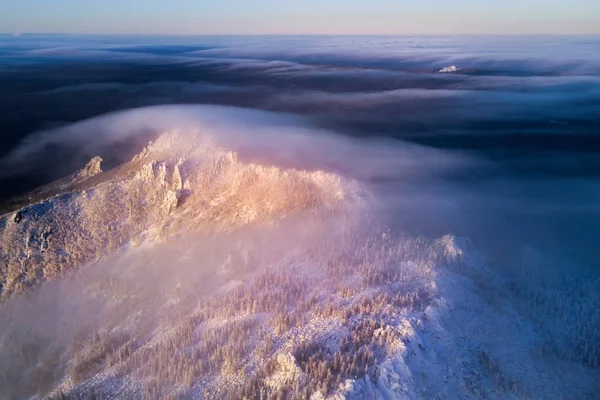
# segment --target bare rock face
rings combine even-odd
[[[73,182],[78,182],[83,181],[102,172],[101,165],[103,161],[100,157],[96,156],[91,159],[86,165],[83,169],[76,173],[73,179]]]
[[[276,355],[277,368],[273,375],[266,379],[266,383],[275,390],[279,390],[291,384],[300,378],[302,374],[302,370],[296,365],[296,361],[292,354],[288,353],[280,353]]]
[[[177,165],[172,161],[158,161],[154,160],[145,164],[135,177],[149,187],[153,187],[163,195],[162,207],[170,213],[176,209],[179,203],[183,187],[183,181],[180,167],[181,159]]]
[[[167,190],[177,191],[183,189],[183,181],[180,167],[181,159],[177,165],[175,163],[169,160],[165,160],[161,161],[153,161],[146,163],[136,175],[136,177],[145,183],[153,185],[157,187],[161,187]]]

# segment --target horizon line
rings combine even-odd
[[[600,36],[600,32],[592,33],[110,33],[88,32],[31,32],[14,31],[10,32],[0,32],[0,35],[4,35],[16,37],[30,35],[54,35],[77,36],[156,36],[200,37],[205,36],[288,36],[304,36],[308,37],[315,36],[369,36],[373,37],[408,36]]]

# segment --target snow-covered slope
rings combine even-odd
[[[456,399],[595,398],[599,395],[596,335],[584,340],[590,360],[569,359],[547,347],[548,339],[529,315],[536,305],[522,305],[511,282],[487,266],[486,259],[465,240],[449,236],[433,239],[406,236],[389,230],[386,219],[373,212],[374,196],[360,183],[329,172],[302,170],[255,163],[197,133],[166,132],[131,161],[111,171],[102,172],[97,158],[82,171],[61,184],[66,192],[8,215],[1,227],[0,398],[211,398]],[[586,327],[596,327],[593,317]]]

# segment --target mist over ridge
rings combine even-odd
[[[0,398],[222,398],[241,399],[482,398],[597,398],[600,378],[600,261],[596,247],[600,233],[600,62],[599,37],[161,37],[26,35],[0,38],[0,122],[7,132],[0,140]]]

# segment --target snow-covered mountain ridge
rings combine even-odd
[[[102,173],[99,159],[62,183],[66,192],[8,215],[2,224],[0,254],[2,258],[0,320],[0,398],[125,398],[340,399],[593,398],[598,395],[598,373],[592,321],[578,324],[591,358],[588,362],[550,350],[549,341],[526,315],[535,305],[520,310],[507,280],[488,267],[485,257],[466,240],[449,235],[434,239],[394,233],[372,206],[377,201],[361,183],[330,172],[287,168],[252,161],[200,134],[176,131],[166,132],[125,165]]]
[[[196,136],[169,131],[149,145],[130,162],[122,166],[106,180],[102,180],[99,158],[95,158],[86,167],[71,178],[70,183],[81,184],[93,177],[100,178],[99,183],[86,190],[69,191],[5,216],[0,244],[5,267],[0,283],[2,298],[21,292],[38,283],[61,276],[65,272],[110,254],[126,245],[138,244],[152,236],[152,240],[161,241],[180,232],[188,233],[226,230],[252,223],[275,223],[285,217],[303,211],[334,213],[361,201],[358,194],[359,185],[325,172],[308,172],[240,162],[236,153],[212,145]]]

